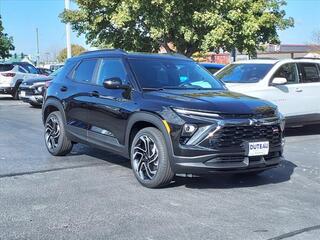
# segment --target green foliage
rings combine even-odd
[[[79,45],[73,44],[71,46],[71,52],[72,56],[76,56],[85,51],[87,50],[83,47]],[[67,49],[65,48],[61,50],[58,54],[57,58],[59,62],[64,62],[67,58]]]
[[[4,29],[2,25],[1,15],[0,18],[0,58],[4,59],[9,57],[12,55],[8,52],[11,50],[13,50],[15,49],[13,43],[13,38],[8,36],[8,34],[4,33],[3,34]]]
[[[120,48],[131,51],[149,51],[157,52],[161,46],[169,51],[175,51],[189,56],[198,51],[217,51],[221,48],[230,52],[235,47],[250,54],[255,54],[260,45],[267,43],[279,43],[277,31],[293,26],[293,18],[285,18],[285,13],[281,8],[286,4],[284,0],[194,0],[190,1],[182,0],[97,0],[93,1],[83,0],[76,0],[79,8],[75,10],[66,11],[61,14],[62,21],[71,23],[73,30],[86,35],[87,42],[98,47],[109,47]]]

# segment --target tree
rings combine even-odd
[[[315,44],[320,44],[320,30],[315,30],[312,34],[312,43]]]
[[[15,49],[13,43],[13,38],[8,36],[8,34],[4,33],[4,29],[2,25],[2,20],[0,15],[0,58],[4,59],[10,57],[11,55],[9,51],[13,50]]]
[[[83,47],[79,45],[73,44],[71,46],[71,52],[72,56],[74,56],[78,55],[83,52],[87,50]],[[67,48],[65,48],[61,50],[58,54],[57,58],[59,62],[64,62],[67,58]]]
[[[277,30],[283,30],[293,25],[293,18],[285,18],[285,11],[281,8],[287,3],[283,0],[195,0],[191,1],[179,0],[100,0],[93,1],[76,0],[79,9],[64,11],[60,16],[64,22],[70,22],[74,30],[81,34],[85,34],[87,42],[98,47],[109,47],[120,48],[131,51],[148,51],[157,52],[161,46],[168,51],[176,51],[190,57],[194,52],[223,49],[229,51],[235,48],[242,52],[244,51],[250,54],[255,54],[257,49],[265,43],[279,43]]]

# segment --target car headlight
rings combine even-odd
[[[183,127],[182,131],[181,136],[186,137],[190,137],[196,132],[197,128],[198,127],[194,124],[185,124]]]
[[[178,108],[173,108],[173,110],[177,113],[181,115],[192,116],[208,117],[211,118],[219,118],[220,116],[219,114],[208,112],[193,110]]]
[[[37,91],[41,93],[43,90],[43,86],[39,86],[41,87],[37,87]]]

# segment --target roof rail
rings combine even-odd
[[[296,57],[292,59],[306,59],[309,60],[307,59],[312,60],[320,60],[320,57],[316,58],[318,57]]]
[[[94,53],[98,53],[109,52],[115,52],[124,53],[126,54],[127,52],[121,49],[98,49],[100,50],[87,51],[80,54],[77,56],[81,56]]]

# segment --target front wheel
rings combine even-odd
[[[59,111],[55,111],[55,112],[50,113],[46,120],[45,125],[45,134],[44,132],[45,143],[48,150],[52,155],[57,156],[63,156],[71,152],[73,145],[71,141],[67,138],[63,121],[61,113]]]
[[[170,183],[174,177],[174,173],[171,168],[168,151],[164,138],[161,132],[157,129],[152,127],[148,127],[139,131],[134,138],[131,147],[131,163],[134,174],[138,181],[144,186],[150,188],[154,188],[166,185]]]

